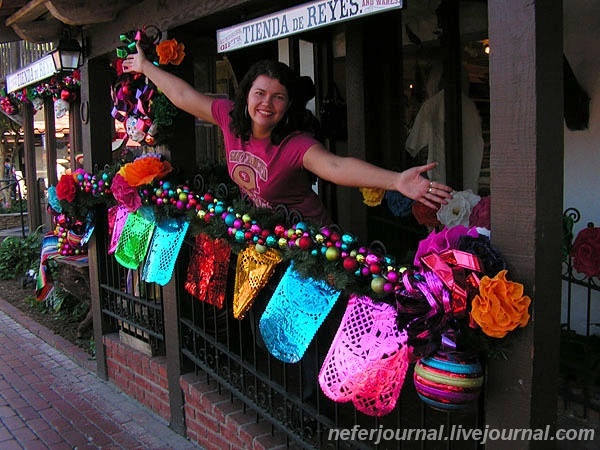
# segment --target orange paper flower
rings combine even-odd
[[[134,161],[123,166],[118,173],[125,179],[130,186],[135,187],[147,184],[151,184],[154,180],[162,178],[172,171],[172,167],[168,161],[161,161],[159,157],[153,156],[140,157]]]
[[[493,279],[485,275],[480,281],[479,294],[472,300],[472,317],[486,335],[497,338],[504,338],[508,332],[520,327],[524,327],[528,323],[530,316],[528,310],[531,300],[528,296],[523,295],[523,284],[512,282],[506,279],[507,270],[502,270]]]
[[[171,39],[160,42],[156,47],[156,52],[159,57],[159,64],[164,65],[168,64],[179,65],[183,60],[185,56],[184,48],[185,48],[183,44],[179,43],[174,39]]]

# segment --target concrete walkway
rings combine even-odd
[[[198,450],[200,447],[171,430],[163,419],[121,392],[111,384],[103,381],[95,375],[95,364],[85,352],[32,320],[10,304],[0,299],[0,450],[24,449],[28,450],[97,449],[121,449]]]

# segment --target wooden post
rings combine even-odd
[[[57,162],[56,163],[57,156],[55,116],[54,107],[54,100],[50,97],[46,97],[44,100],[45,141],[47,174],[48,183],[47,187],[56,185],[58,181],[56,168]]]
[[[84,162],[85,170],[92,172],[94,167],[101,167],[111,162],[112,125],[110,112],[112,104],[108,94],[110,85],[110,70],[109,63],[103,57],[86,61],[81,71],[81,106],[82,138],[84,153]],[[100,287],[104,264],[107,253],[105,236],[107,223],[106,213],[99,212],[95,230],[88,244],[91,303],[97,364],[97,375],[104,380],[108,378],[103,339],[105,332],[109,331],[101,310],[101,292]]]
[[[532,320],[526,328],[517,331],[512,342],[508,361],[494,360],[489,362],[485,406],[485,425],[495,429],[556,427],[559,362],[561,286],[561,261],[563,177],[562,20],[562,2],[548,2],[517,0],[508,4],[501,0],[489,0],[488,5],[490,52],[491,149],[492,235],[493,245],[499,249],[509,263],[509,278],[524,284],[526,293],[532,297]],[[486,443],[486,450],[507,449],[550,449],[554,443],[549,441],[512,442],[496,440]]]
[[[33,105],[27,101],[22,104],[23,112],[24,148],[25,170],[25,179],[27,190],[28,224],[30,233],[34,231],[42,224],[39,199],[39,190],[37,174],[34,137],[33,114]]]
[[[364,54],[365,50],[364,39],[364,31],[361,23],[350,22],[347,26],[346,37],[346,102],[348,106],[347,119],[347,127],[348,131],[347,148],[345,152],[341,145],[337,146],[338,154],[344,156],[350,156],[365,160],[366,158],[367,135],[364,122],[365,100]],[[339,188],[337,192],[337,201],[338,221],[342,229],[352,230],[357,236],[367,236],[366,206],[364,205],[362,195],[358,189]]]
[[[70,103],[69,120],[69,132],[70,154],[70,166],[73,171],[77,168],[76,157],[77,154],[82,153],[82,136],[81,113],[81,109],[79,99],[77,101]]]
[[[170,425],[172,429],[180,434],[185,436],[186,431],[184,413],[184,399],[180,384],[181,368],[181,360],[180,351],[181,345],[179,335],[179,319],[177,295],[177,285],[181,283],[175,273],[171,280],[163,289],[163,307],[165,342],[165,349],[167,364],[167,378],[171,416]]]
[[[443,0],[437,10],[443,31],[441,38],[443,54],[444,116],[445,120],[444,135],[446,175],[446,184],[462,189],[463,183],[463,146],[461,94],[461,54],[459,0]]]

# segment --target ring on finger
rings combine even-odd
[[[432,192],[432,187],[429,187],[428,192],[429,193],[431,194]]]
[[[429,184],[429,185],[431,189],[433,185],[433,181],[430,181]]]

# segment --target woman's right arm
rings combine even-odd
[[[151,80],[165,95],[175,106],[195,116],[204,121],[211,123],[216,124],[211,111],[213,97],[201,93],[188,83],[182,79],[158,67],[148,60],[138,43],[137,46],[137,53],[128,55],[123,62],[123,68],[124,72],[135,72],[143,74]]]

